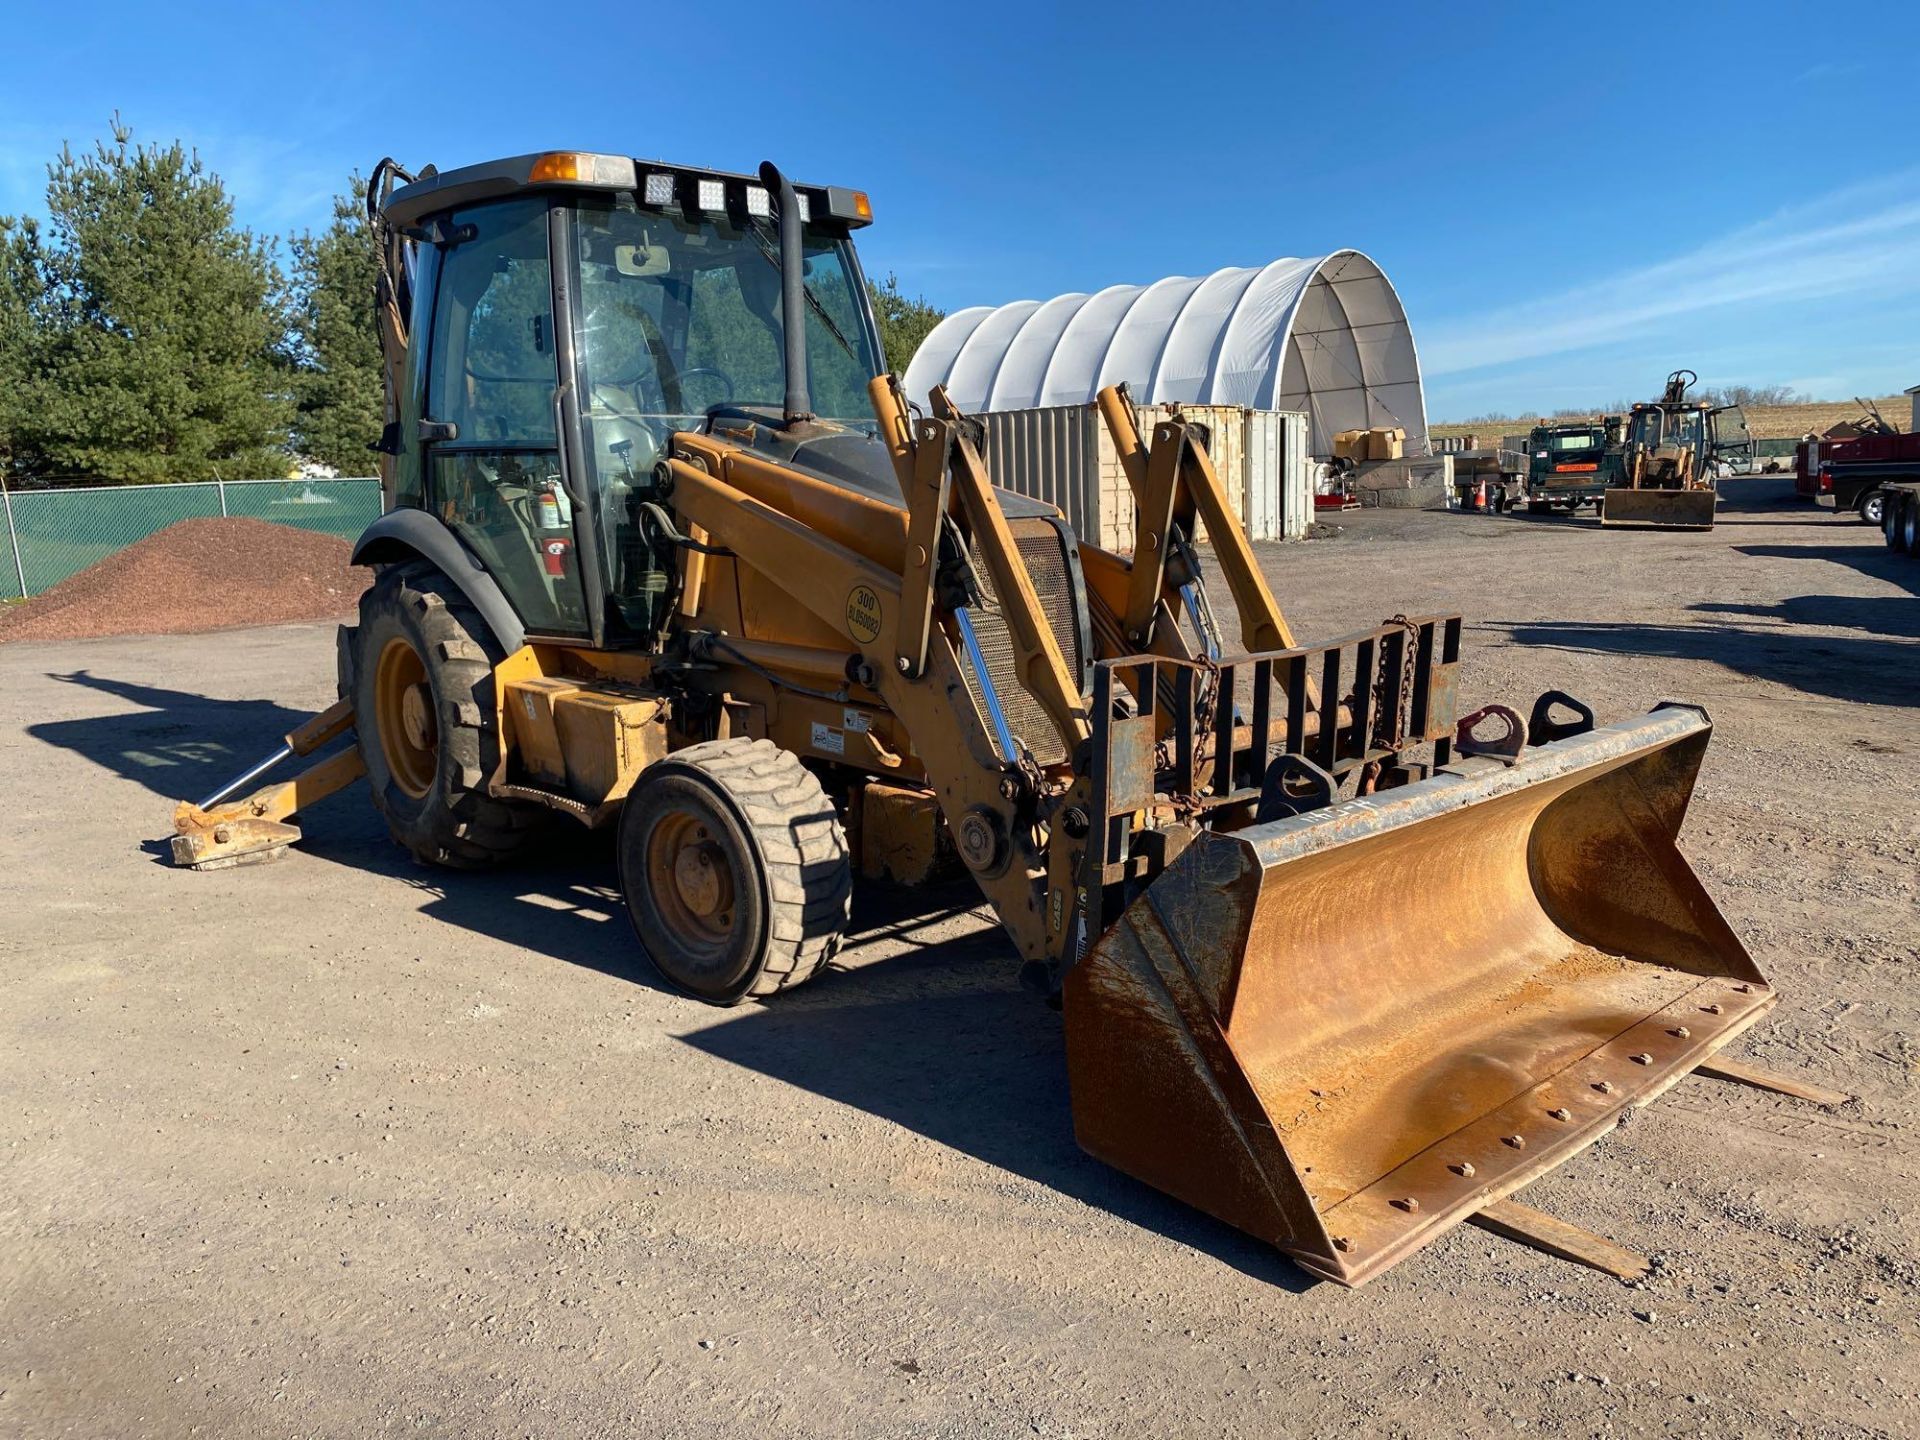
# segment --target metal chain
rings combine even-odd
[[[1405,746],[1417,670],[1419,626],[1403,614],[1396,614],[1389,623],[1400,626],[1404,632],[1401,684],[1393,721],[1393,729],[1387,749],[1398,751]]]

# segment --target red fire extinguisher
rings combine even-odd
[[[571,548],[571,541],[564,538],[552,538],[541,541],[543,558],[546,574],[555,577],[564,577],[567,572],[568,559]]]

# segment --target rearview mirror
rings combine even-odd
[[[625,244],[614,247],[615,267],[620,274],[633,277],[646,277],[666,274],[670,269],[670,252],[664,247],[641,244]]]

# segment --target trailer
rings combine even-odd
[[[1885,543],[1894,553],[1920,559],[1920,481],[1896,481],[1886,484],[1882,491],[1883,499],[1881,524]]]
[[[1452,451],[1452,482],[1457,506],[1462,509],[1501,512],[1510,509],[1523,498],[1528,459],[1523,451],[1499,446],[1487,448]]]

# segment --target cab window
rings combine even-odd
[[[551,445],[555,442],[554,392],[557,383],[545,203],[532,200],[496,204],[454,216],[455,227],[471,227],[472,234],[450,249],[442,261],[431,344],[433,356],[429,409],[431,419],[456,424],[459,440]]]
[[[562,479],[555,412],[557,376],[546,202],[530,197],[455,211],[447,221],[455,242],[441,250],[430,337],[427,419],[453,426],[452,433],[423,446],[428,505],[461,537],[494,576],[530,632],[572,637],[586,633],[587,623],[570,497]]]

